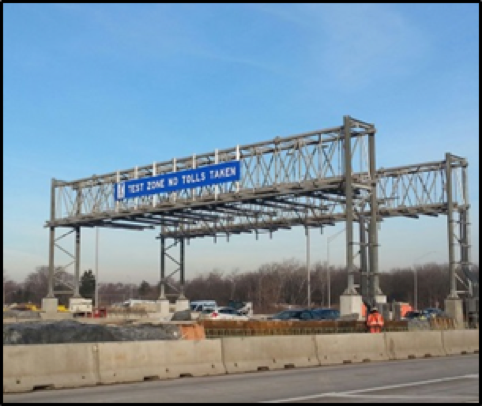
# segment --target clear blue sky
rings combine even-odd
[[[48,230],[43,227],[49,216],[51,178],[71,180],[162,161],[342,124],[342,115],[349,115],[377,125],[377,165],[386,167],[442,160],[446,151],[468,158],[472,209],[473,261],[479,262],[479,4],[227,4],[223,5],[157,4],[3,4],[4,218],[3,239],[4,267],[10,278],[20,281],[37,266],[48,264]],[[193,240],[186,250],[186,278],[217,268],[226,272],[251,270],[269,261],[305,257],[304,231],[300,228],[267,236],[232,237],[231,241]],[[433,219],[389,219],[383,223],[379,236],[381,270],[428,261],[447,262],[446,216]],[[99,267],[100,281],[157,281],[159,249],[154,232],[100,230]],[[311,262],[327,260],[327,237],[343,229],[342,223],[322,234],[312,231]],[[83,229],[81,270],[94,268],[95,231]],[[344,265],[344,233],[330,243],[330,264]],[[58,266],[70,262],[57,251]]]

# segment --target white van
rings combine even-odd
[[[190,304],[190,308],[191,312],[202,312],[203,310],[210,309],[214,309],[218,307],[216,301],[212,300],[199,300],[195,301],[191,301]]]

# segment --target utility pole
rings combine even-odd
[[[345,231],[345,228],[344,228],[335,234],[327,237],[327,288],[328,308],[331,308],[331,279],[330,260],[330,249],[329,251],[330,244],[335,238],[343,232]]]

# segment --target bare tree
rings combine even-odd
[[[185,285],[185,294],[191,300],[212,299],[224,306],[232,299],[252,302],[256,312],[263,313],[272,312],[284,306],[307,306],[307,278],[305,265],[294,259],[277,262],[272,262],[262,265],[256,269],[242,273],[239,269],[229,272],[216,269],[187,281]],[[417,266],[418,302],[420,308],[432,306],[442,307],[448,294],[449,280],[448,264],[425,263]],[[10,281],[4,269],[4,298],[7,302],[30,301],[37,304],[48,294],[48,267],[42,265],[29,275],[22,284]],[[380,286],[389,301],[393,300],[412,303],[414,299],[414,270],[410,267],[396,268],[380,273]],[[102,301],[109,304],[123,301],[130,297],[142,287],[130,284],[114,283],[104,283],[98,289]],[[326,275],[326,267],[317,262],[311,270],[312,290],[312,299],[321,306],[325,300],[327,284]],[[330,267],[332,307],[339,307],[339,298],[345,290],[347,281],[345,267]],[[60,268],[56,270],[56,289],[73,283],[73,276]],[[156,299],[158,294],[157,289],[147,288],[147,281],[143,286],[141,297]],[[179,290],[179,282],[169,278],[166,293],[175,296]],[[478,277],[479,269],[478,265],[473,265],[472,270]]]

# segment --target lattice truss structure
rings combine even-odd
[[[72,181],[51,180],[51,216],[46,225],[51,230],[50,267],[54,267],[55,229],[59,227],[71,227],[76,233],[74,262],[78,273],[80,250],[80,228],[85,227],[103,227],[141,230],[160,226],[160,237],[182,241],[202,237],[220,238],[243,233],[259,234],[297,226],[320,227],[346,222],[347,265],[349,278],[347,293],[354,293],[354,245],[358,245],[367,269],[361,275],[372,274],[371,293],[378,294],[378,240],[376,223],[386,218],[400,216],[410,217],[448,215],[449,261],[451,265],[452,294],[456,295],[456,270],[470,267],[470,232],[467,172],[468,163],[465,159],[447,153],[444,160],[391,168],[376,168],[375,155],[375,125],[344,115],[343,125],[286,137],[277,137],[267,141],[153,164]],[[115,202],[114,197],[115,184],[119,182],[187,170],[234,160],[241,162],[241,180],[228,183],[123,200]],[[359,238],[355,237],[353,231],[354,223],[359,224]]]

